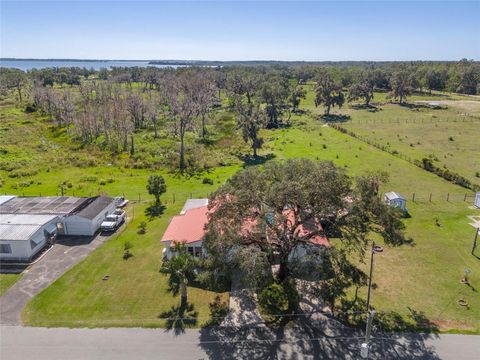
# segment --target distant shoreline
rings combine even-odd
[[[86,59],[52,58],[17,58],[5,57],[0,59],[0,61],[38,61],[45,62],[49,61],[64,62],[135,62],[152,64],[153,65],[208,65],[212,66],[219,65],[226,65],[243,64],[247,65],[264,64],[294,64],[317,65],[340,64],[350,65],[359,64],[376,64],[399,63],[407,63],[411,62],[416,63],[454,63],[461,60],[406,60],[402,61],[388,60],[346,60],[340,61],[327,60],[323,61],[303,60],[157,60],[137,59],[133,60],[125,59]]]

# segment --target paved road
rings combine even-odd
[[[56,244],[37,262],[25,270],[22,278],[13,285],[0,299],[0,324],[5,325],[19,325],[21,322],[20,315],[23,308],[31,298],[47,287],[74,265],[78,263],[109,238],[98,234],[94,239],[84,237],[66,238],[61,240]]]
[[[1,326],[0,331],[0,359],[34,359],[38,360],[92,359],[270,359],[358,359],[358,338],[331,338],[319,341],[315,345],[312,339],[298,338],[287,332],[282,337],[288,341],[281,340],[264,342],[262,338],[239,339],[236,335],[220,340],[207,330],[187,330],[179,335],[159,329],[120,328],[110,329],[94,329],[34,328],[15,326]],[[419,335],[408,334],[393,336],[387,339],[375,339],[373,346],[371,359],[419,359],[478,360],[480,356],[480,336],[464,335]],[[240,351],[231,351],[233,346]]]

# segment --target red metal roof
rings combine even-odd
[[[185,243],[190,243],[202,240],[205,233],[205,226],[208,222],[208,206],[203,206],[197,208],[191,209],[185,212],[185,214],[176,216],[173,217],[164,234],[161,241],[171,241]],[[298,227],[296,231],[299,236],[307,236],[309,232],[321,229],[321,225],[319,223],[315,224],[313,222]],[[313,236],[310,240],[311,243],[327,247],[331,247],[328,238],[324,235],[317,234]],[[248,232],[252,231],[254,226],[253,222],[247,222],[243,227],[243,231]],[[286,213],[287,217],[291,216],[288,210]]]
[[[172,241],[186,243],[190,243],[202,240],[205,233],[204,228],[208,221],[207,212],[208,214],[208,207],[206,206],[192,209],[185,212],[185,214],[176,216],[173,217],[164,234],[161,241]]]

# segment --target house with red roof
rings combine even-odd
[[[203,238],[205,234],[205,226],[208,222],[208,199],[188,199],[179,215],[173,217],[160,241],[165,245],[163,252],[164,259],[169,259],[174,256],[173,248],[175,243],[182,243],[186,245],[188,252],[194,256],[200,256],[206,254],[203,245]],[[320,246],[326,248],[330,248],[330,243],[327,237],[322,232],[322,227],[320,223],[312,221],[301,225],[295,230],[296,236],[308,238],[308,243],[303,244],[298,246],[292,251],[291,258],[304,256],[307,252],[309,246]],[[249,222],[244,224],[242,231],[246,233],[255,232],[256,228],[254,222]],[[294,215],[287,210],[283,213],[287,218]],[[267,235],[271,242],[276,240]]]
[[[208,222],[208,199],[189,199],[185,204],[180,214],[173,217],[162,237],[161,241],[165,246],[163,250],[163,257],[169,259],[174,255],[172,248],[175,242],[184,243],[186,246],[189,253],[195,256],[200,256],[203,252],[202,242],[205,231],[205,226]]]

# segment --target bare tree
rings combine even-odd
[[[195,118],[199,115],[199,108],[196,91],[198,89],[194,85],[197,81],[198,72],[189,69],[179,72],[177,76],[167,78],[166,85],[168,89],[166,93],[168,105],[169,120],[173,122],[174,128],[174,132],[180,137],[179,167],[182,173],[186,167],[185,158],[185,133],[193,128]]]
[[[267,118],[264,110],[263,110],[258,102],[249,102],[245,103],[241,97],[237,97],[235,103],[235,107],[237,114],[237,127],[241,129],[243,138],[245,142],[251,141],[251,146],[253,150],[253,157],[257,158],[257,151],[261,146],[263,142],[263,139],[259,137],[259,131],[266,126]]]
[[[217,92],[216,88],[215,81],[211,75],[204,71],[197,73],[196,77],[197,82],[193,84],[196,88],[196,101],[198,105],[198,109],[199,115],[201,122],[201,137],[205,138],[207,132],[206,127],[206,122],[208,115],[212,108],[217,98],[216,94]]]
[[[144,127],[145,118],[147,110],[143,98],[138,94],[134,93],[130,93],[126,99],[126,108],[131,117],[134,124],[135,129],[139,129]]]

